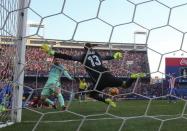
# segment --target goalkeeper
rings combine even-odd
[[[133,82],[138,78],[136,77],[142,77],[142,74],[133,74],[131,79],[130,77],[127,81],[124,81],[114,76],[109,72],[107,68],[104,67],[102,61],[105,60],[110,60],[114,59],[119,60],[122,58],[122,53],[118,52],[114,53],[114,55],[105,56],[101,56],[98,52],[92,49],[95,45],[89,44],[91,43],[86,43],[84,47],[84,53],[78,56],[76,56],[78,55],[72,56],[65,54],[56,52],[50,48],[48,44],[43,44],[42,48],[43,48],[44,51],[50,55],[52,55],[56,58],[61,58],[65,60],[71,60],[80,62],[84,65],[86,70],[89,75],[94,86],[98,86],[96,88],[94,87],[96,90],[101,91],[108,87],[122,87],[127,88],[131,86]],[[113,107],[116,107],[116,105],[111,99],[107,98],[101,96],[100,93],[94,90],[95,91],[90,92],[90,97],[103,102],[107,104],[109,104]]]
[[[71,80],[73,80],[73,78],[69,75],[68,71],[64,69],[64,66],[60,64],[58,60],[54,58],[53,63],[53,64],[50,69],[47,82],[46,83],[41,93],[41,100],[44,102],[49,103],[47,104],[52,105],[53,108],[56,109],[56,104],[47,97],[51,96],[54,92],[57,97],[58,99],[58,101],[62,110],[65,110],[66,108],[64,103],[64,99],[61,93],[61,84],[60,79],[62,74],[66,77]]]

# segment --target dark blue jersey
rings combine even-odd
[[[79,61],[80,62],[84,65],[85,65],[85,68],[87,72],[92,79],[92,80],[97,81],[98,78],[100,73],[108,70],[108,69],[104,67],[102,61],[105,60],[110,60],[115,58],[112,56],[106,56],[102,57],[98,52],[92,50],[92,49],[90,50],[85,50],[84,53],[78,56],[72,56],[65,54],[57,53],[57,51],[54,55],[55,58],[61,58],[67,60]]]

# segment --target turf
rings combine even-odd
[[[36,111],[36,112],[27,109],[23,109],[22,122],[0,129],[2,131],[75,131],[79,129],[81,131],[119,131],[117,130],[126,131],[159,131],[157,130],[164,131],[187,131],[187,110],[185,106],[185,101],[177,101],[177,103],[169,103],[165,100],[151,100],[153,101],[145,100],[124,100],[117,103],[117,108],[111,108],[100,102],[84,102],[72,101],[67,111],[64,112],[59,110],[49,109],[32,109]]]

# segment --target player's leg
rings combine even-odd
[[[85,100],[85,92],[84,91],[86,90],[82,89],[79,88],[79,100]]]
[[[173,88],[169,87],[168,89],[168,93],[167,100],[168,98],[168,103],[172,103],[173,99],[174,98],[170,95],[173,95]]]
[[[178,96],[178,93],[176,88],[174,88],[174,95],[177,96]],[[174,103],[176,103],[178,99],[176,98],[174,98]]]
[[[41,97],[42,103],[46,103],[45,102],[50,105],[52,105],[53,108],[56,109],[55,103],[47,97],[50,97],[47,95],[41,95]]]
[[[169,96],[169,103],[176,103],[177,100],[174,96],[175,96],[177,95],[176,90],[175,88],[170,88],[170,90],[169,94],[172,95],[173,95],[173,96]]]
[[[105,102],[105,99],[99,92],[95,91],[91,91],[89,94],[90,97],[96,100],[100,101]]]
[[[126,89],[127,88],[131,87],[131,85],[138,79],[134,78],[131,78],[127,79],[127,80],[122,82],[121,86]]]
[[[103,78],[101,82],[102,82],[102,86],[107,87],[117,87],[118,89],[118,87],[130,85],[132,82],[135,82],[133,81],[127,81],[129,82],[125,81],[125,82],[121,79],[112,75],[112,74],[108,72],[103,74]]]
[[[78,93],[79,91],[78,95],[78,99],[80,102],[82,95],[82,89],[79,88]]]
[[[106,88],[107,87],[118,87],[129,88],[132,84],[137,78],[131,78],[126,81],[123,81],[123,80],[116,77],[111,74],[112,73],[107,72],[105,73],[101,76],[100,82],[99,80],[98,87],[95,89],[100,90],[102,90]],[[115,107],[117,105],[109,98],[105,98],[103,99],[99,98],[106,103],[111,104],[109,105],[114,104]]]
[[[86,95],[85,90],[82,91],[81,100],[85,100],[86,99]]]
[[[130,75],[130,79],[129,77],[125,82],[124,80],[121,86],[124,88],[128,88],[132,86],[131,85],[139,78],[143,78],[146,77],[146,74],[144,73],[133,73]]]
[[[62,95],[60,86],[58,86],[57,88],[56,86],[55,92],[58,99],[58,101],[62,110],[65,110],[66,108],[63,96]]]
[[[100,80],[101,85],[98,86],[100,86],[99,89],[101,88],[102,90],[106,88],[107,87],[117,87],[117,88],[122,86],[123,82],[123,80],[118,78],[114,76],[109,72],[107,72],[103,74],[101,78],[101,82]],[[108,98],[105,98],[105,102],[111,104],[109,105],[114,105],[116,108],[116,104],[112,99]]]
[[[91,91],[93,92],[90,92],[89,96],[92,98],[105,103],[111,105],[112,107],[116,107],[116,103],[112,101],[113,100],[109,98],[104,95],[100,95],[102,94],[96,91]],[[96,90],[101,91],[102,91],[106,88],[108,84],[108,80],[106,80],[108,72],[107,74],[103,74],[100,79],[96,88]],[[94,85],[97,83],[92,84]],[[94,86],[93,90],[95,88]]]
[[[103,102],[112,106],[112,107],[116,107],[116,103],[111,100],[113,99],[107,98],[105,97],[100,94],[99,92],[95,91],[91,91],[89,95],[90,97],[96,100]]]
[[[47,98],[51,95],[51,84],[49,84],[47,83],[44,87],[41,93],[41,97],[42,103],[46,102],[47,103],[50,105],[52,105],[52,107],[56,109],[55,103],[51,100]]]

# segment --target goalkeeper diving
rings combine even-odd
[[[53,107],[55,109],[57,108],[56,103],[55,104],[52,100],[51,101],[48,97],[52,95],[54,92],[56,96],[57,96],[59,104],[62,110],[65,110],[66,108],[65,104],[64,99],[61,92],[61,85],[62,87],[60,80],[62,75],[63,75],[69,79],[69,80],[73,80],[73,79],[68,72],[64,67],[58,60],[54,58],[53,61],[53,63],[51,67],[49,72],[48,79],[41,93],[41,99],[42,101],[47,103]]]
[[[110,87],[118,87],[129,88],[135,80],[139,77],[143,77],[146,75],[141,73],[136,74],[132,74],[130,78],[128,80],[124,81],[112,75],[108,69],[103,65],[103,60],[111,60],[113,59],[118,60],[122,59],[122,55],[123,56],[121,52],[115,52],[114,54],[106,56],[102,56],[95,50],[91,47],[97,46],[90,43],[85,43],[84,50],[84,52],[80,55],[75,55],[73,56],[54,51],[47,43],[42,45],[42,47],[44,51],[50,55],[55,57],[56,58],[60,58],[66,60],[78,61],[84,65],[85,69],[90,77],[93,84],[92,90],[89,94],[90,97],[99,101],[101,101],[112,106],[112,107],[116,107],[116,103],[109,98],[103,97],[99,92],[103,91],[105,88]]]

